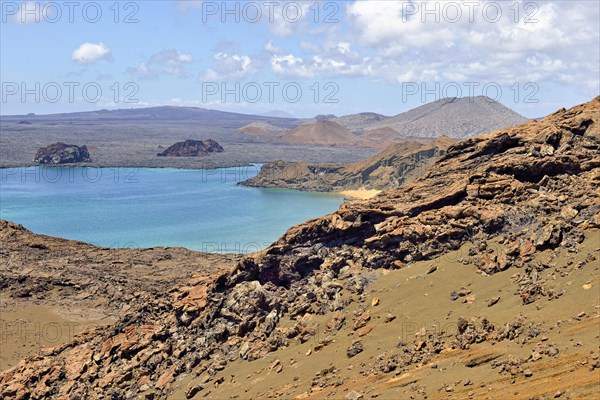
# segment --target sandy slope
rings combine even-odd
[[[514,293],[517,271],[508,271],[490,276],[477,275],[477,266],[462,261],[472,248],[468,243],[460,249],[429,261],[418,262],[402,270],[362,272],[371,275],[372,282],[362,299],[346,311],[346,324],[334,335],[326,333],[326,325],[333,315],[312,316],[318,327],[317,334],[306,342],[294,341],[290,346],[251,362],[238,360],[213,376],[214,381],[224,380],[219,385],[209,384],[193,398],[238,398],[242,399],[281,398],[340,399],[354,391],[363,395],[365,399],[445,398],[508,398],[523,399],[551,397],[560,392],[562,398],[592,398],[600,393],[600,300],[599,296],[600,280],[600,230],[587,231],[581,252],[574,256],[564,249],[555,255],[545,252],[538,254],[535,261],[550,262],[555,266],[542,275],[554,290],[565,290],[561,298],[524,305]],[[463,350],[446,345],[438,353],[427,356],[412,366],[399,366],[388,374],[381,370],[392,354],[414,351],[415,343],[425,343],[425,348],[432,347],[433,337],[442,337],[451,342],[456,334],[458,317],[474,321],[479,326],[484,317],[500,329],[516,321],[523,321],[516,338],[493,342],[483,341]],[[202,374],[196,378],[192,376],[176,383],[171,399],[183,399],[187,390],[206,376]],[[364,332],[352,329],[354,314],[367,310],[371,315]],[[364,347],[364,351],[352,358],[346,357],[346,349],[360,337]],[[468,288],[469,294],[452,302],[450,292]],[[354,297],[350,291],[341,290],[339,297]],[[558,355],[543,354],[550,348],[558,350]],[[499,298],[498,302],[489,308],[490,300]],[[490,247],[500,249],[497,243],[490,242]],[[396,318],[386,323],[389,314]],[[294,325],[290,320],[282,325]]]

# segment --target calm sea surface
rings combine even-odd
[[[115,168],[37,167],[0,169],[0,217],[22,224],[33,232],[88,242],[96,245],[117,248],[132,247],[179,246],[201,251],[222,252],[250,252],[267,247],[290,227],[303,221],[335,211],[344,199],[337,195],[296,192],[287,190],[246,188],[235,184],[258,174],[259,166],[255,166],[206,170],[159,169],[149,168]]]

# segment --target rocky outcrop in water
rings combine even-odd
[[[225,151],[219,143],[211,139],[207,139],[205,140],[188,140],[174,144],[162,152],[157,154],[157,156],[176,157],[197,157],[206,156],[212,153]]]
[[[34,162],[41,164],[65,164],[70,163],[91,162],[90,155],[86,146],[85,145],[80,147],[75,145],[71,145],[59,142],[39,149],[35,155]]]

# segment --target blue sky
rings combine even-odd
[[[444,96],[487,94],[528,117],[537,117],[590,99],[599,94],[600,54],[599,1],[526,2],[512,1],[437,2],[433,1],[360,1],[356,2],[310,1],[237,2],[189,1],[87,2],[1,1],[0,70],[2,85],[2,114],[45,113],[167,105],[192,106],[247,113],[263,113],[278,109],[302,117],[331,113],[338,115],[367,111],[393,115]]]

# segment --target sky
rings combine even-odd
[[[1,114],[51,113],[170,105],[199,107],[260,115],[275,110],[302,118],[320,114],[343,115],[360,112],[375,112],[391,116],[440,98],[486,95],[532,119],[591,99],[600,93],[600,1],[255,1],[9,1],[1,0],[0,42]]]

